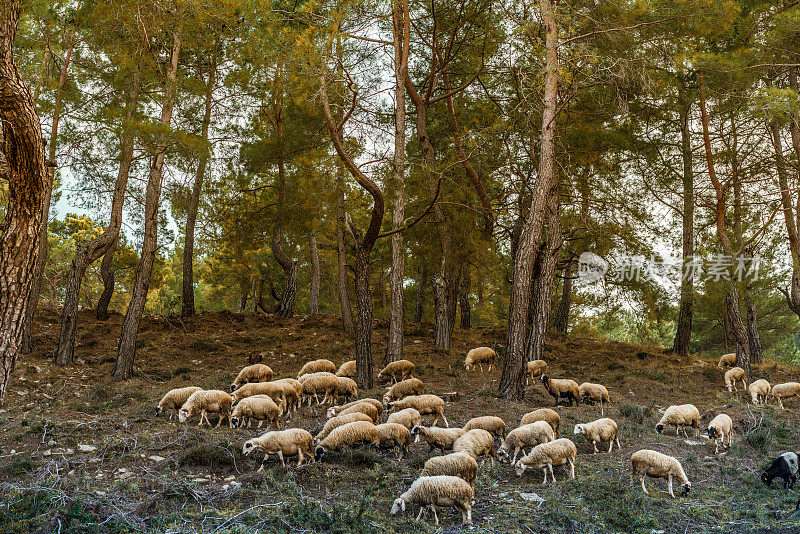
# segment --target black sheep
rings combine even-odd
[[[798,471],[798,455],[793,452],[786,452],[775,458],[767,469],[761,474],[761,480],[769,486],[774,478],[783,478],[785,488],[792,488],[797,479]]]

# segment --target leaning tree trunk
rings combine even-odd
[[[414,323],[421,323],[423,319],[424,310],[425,292],[428,284],[426,263],[425,263],[424,259],[420,259],[419,274],[417,282],[417,291],[414,315]]]
[[[30,295],[31,301],[27,308],[24,327],[22,345],[22,354],[29,354],[33,348],[32,335],[33,321],[39,302],[43,275],[48,257],[48,224],[54,174],[54,168],[48,172],[48,179],[50,183],[45,194],[44,205],[44,215],[40,231],[44,237],[39,242],[39,249],[35,268],[33,284]],[[63,90],[65,84],[75,42],[75,26],[73,26],[70,33],[70,43],[63,59],[55,96],[50,134],[48,160],[53,163],[56,157],[57,147],[57,139],[62,108]]]
[[[461,279],[459,285],[459,293],[458,297],[461,314],[460,326],[462,330],[467,330],[471,328],[471,307],[469,298],[471,286],[470,268],[468,263],[465,263],[462,268]]]
[[[795,208],[793,204],[792,195],[788,180],[788,170],[783,151],[778,121],[773,120],[769,125],[775,157],[775,164],[779,183],[781,204],[789,242],[789,249],[792,260],[792,270],[791,285],[788,291],[779,287],[786,297],[789,308],[800,317],[800,240],[796,220]],[[794,145],[795,137],[797,138],[797,152],[800,156],[800,133],[796,132],[797,126],[792,117],[790,117],[790,127]]]
[[[7,0],[0,12],[0,116],[0,151],[5,155],[9,197],[5,219],[0,227],[0,406],[4,402],[8,386],[22,340],[22,332],[34,276],[42,222],[47,219],[44,210],[45,199],[48,195],[49,182],[41,125],[29,90],[21,78],[13,57],[13,46],[21,9],[18,0]]]
[[[337,206],[337,238],[338,270],[337,274],[338,282],[338,295],[344,332],[349,336],[352,337],[355,332],[353,316],[348,290],[347,254],[345,236],[345,230],[346,220],[344,206],[344,190],[341,181],[338,185]]]
[[[568,330],[569,318],[572,299],[573,287],[573,282],[576,275],[577,265],[576,257],[570,255],[569,260],[564,270],[564,275],[561,298],[557,308],[554,320],[554,329],[558,334],[566,335]]]
[[[673,351],[679,356],[688,357],[692,325],[693,307],[693,281],[692,270],[689,264],[694,254],[694,230],[693,226],[694,200],[693,188],[694,182],[691,144],[689,126],[689,109],[691,102],[680,108],[681,148],[683,165],[682,183],[683,187],[682,238],[682,262],[680,304],[676,332],[673,345]]]
[[[180,32],[176,31],[173,37],[173,44],[168,67],[160,122],[162,130],[157,139],[156,152],[151,163],[146,192],[144,222],[145,226],[141,257],[137,271],[129,305],[123,321],[116,359],[112,374],[116,380],[125,380],[131,377],[136,350],[136,339],[145,305],[157,249],[158,213],[162,182],[164,161],[168,145],[168,135],[176,94],[176,85],[179,55],[181,44]]]
[[[67,280],[65,299],[60,321],[60,335],[56,352],[56,364],[64,366],[73,364],[78,315],[78,301],[82,281],[89,266],[99,258],[109,253],[118,239],[122,221],[122,215],[126,189],[132,163],[134,148],[134,135],[125,123],[129,122],[133,119],[140,90],[140,74],[137,70],[131,87],[127,95],[125,122],[121,126],[123,130],[121,145],[121,159],[113,195],[109,225],[101,235],[79,247],[71,264]],[[113,273],[110,272],[111,253],[107,270],[101,269],[105,286],[106,278],[110,274],[110,286],[113,288]],[[107,308],[113,289],[107,294],[105,288],[101,298],[107,318]]]
[[[311,281],[311,288],[309,300],[309,314],[312,315],[319,313],[319,296],[321,275],[320,268],[320,262],[316,238],[313,229],[309,236],[309,247],[311,259],[312,274]]]
[[[514,261],[512,286],[509,307],[506,353],[498,392],[509,400],[520,400],[524,398],[525,382],[525,346],[533,267],[541,241],[546,208],[546,197],[555,177],[555,134],[558,93],[558,34],[552,0],[540,0],[541,13],[546,29],[546,68],[544,89],[539,170],[531,197],[531,204],[519,240]]]
[[[116,250],[116,246],[111,246],[104,255],[101,264],[100,275],[104,285],[103,291],[98,301],[96,312],[96,319],[103,321],[109,319],[109,313],[108,308],[112,299],[115,285],[115,277],[113,271],[113,261]]]
[[[742,368],[745,372],[749,380],[751,376],[750,344],[748,337],[748,333],[742,320],[740,312],[738,288],[731,283],[731,288],[726,296],[726,300],[727,316],[730,330],[736,342],[736,365]]]
[[[757,326],[757,315],[755,305],[751,300],[747,300],[746,304],[747,316],[747,329],[749,345],[750,358],[750,362],[754,364],[759,364],[763,363],[763,350]]]
[[[182,317],[192,317],[195,313],[193,268],[194,252],[195,227],[199,206],[199,201],[209,156],[208,148],[203,147],[195,174],[191,197],[187,212],[187,220],[185,228],[183,259],[182,300],[182,306],[181,313]],[[209,72],[205,96],[205,106],[201,129],[201,136],[204,144],[208,142],[209,131],[213,102],[213,95],[216,73],[216,63],[217,59],[215,55]]]

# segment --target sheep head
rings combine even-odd
[[[689,494],[691,490],[691,482],[688,482],[681,486],[681,493],[679,493],[683,496]]]
[[[246,441],[243,446],[243,453],[244,455],[248,455],[250,454],[257,449],[261,447],[255,443],[253,439]]]
[[[391,511],[391,515],[395,515],[399,512],[405,512],[406,506],[406,502],[401,498],[397,498],[393,503]]]

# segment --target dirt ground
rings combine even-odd
[[[413,444],[410,456],[398,462],[395,453],[363,449],[331,454],[315,465],[284,470],[276,458],[262,475],[255,473],[262,457],[243,457],[242,442],[261,433],[253,429],[208,429],[155,417],[153,408],[166,390],[191,385],[225,390],[250,354],[268,351],[266,361],[279,377],[294,376],[305,361],[326,357],[338,364],[352,357],[352,345],[332,316],[279,320],[271,316],[204,313],[186,322],[174,317],[145,318],[138,343],[135,379],[119,383],[110,378],[122,317],[117,315],[102,323],[88,313],[81,313],[75,367],[58,368],[51,358],[58,332],[57,315],[43,312],[36,330],[36,352],[18,362],[5,407],[0,412],[0,532],[437,532],[431,514],[415,523],[416,506],[401,516],[389,516],[392,501],[409,486],[430,454],[426,444]],[[758,480],[760,472],[777,453],[798,449],[800,399],[789,399],[786,410],[749,404],[743,392],[729,396],[714,355],[681,360],[660,348],[584,339],[553,338],[546,349],[551,376],[606,384],[613,400],[606,413],[620,424],[622,451],[593,455],[591,445],[572,433],[573,424],[600,418],[600,406],[560,407],[562,437],[574,438],[579,450],[575,481],[565,481],[566,470],[556,467],[557,484],[543,487],[539,472],[517,477],[509,464],[481,465],[476,485],[472,532],[615,532],[798,531],[800,515],[791,516],[799,497],[776,481],[770,489]],[[459,392],[459,400],[448,404],[445,411],[452,427],[479,415],[500,415],[511,430],[526,411],[554,404],[539,382],[530,387],[523,403],[496,398],[499,366],[491,372],[465,371],[462,362],[467,349],[480,345],[503,346],[503,328],[456,329],[450,353],[434,351],[430,325],[407,325],[406,357],[414,362],[428,393]],[[655,433],[654,426],[666,406],[691,402],[700,408],[703,427],[722,410],[734,419],[736,436],[733,448],[716,456],[707,439]],[[679,457],[694,487],[689,497],[670,499],[663,480],[649,480],[650,497],[630,480],[629,456],[640,448],[651,448]],[[284,424],[316,432],[325,420],[325,406],[305,406]],[[768,362],[753,373],[774,383],[798,379],[798,371]],[[454,509],[439,509],[440,532],[460,531],[460,514]],[[387,341],[385,324],[377,324],[373,338],[377,374]],[[359,396],[380,397],[384,389],[374,389]]]

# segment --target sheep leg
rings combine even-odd
[[[304,459],[302,448],[298,447],[298,460],[297,467],[300,467]]]
[[[431,504],[430,506],[432,510],[434,515],[435,523],[438,527],[439,524],[438,515],[434,504]]]
[[[673,490],[673,477],[670,475],[668,478],[668,491],[671,497],[675,499],[675,496]]]
[[[618,436],[617,435],[615,442],[616,440],[616,444],[618,448],[618,450],[621,449],[621,448]]]
[[[265,454],[259,469],[258,468],[257,473],[260,473],[264,471],[265,465],[268,459],[269,455],[270,454],[266,453]]]
[[[546,485],[547,481],[547,467],[546,465],[543,469],[543,473],[544,477],[543,480],[542,485]]]
[[[575,479],[575,465],[573,460],[569,460],[570,471],[570,475],[571,479]]]
[[[649,493],[645,485],[645,478],[644,473],[640,478],[642,488],[645,494],[649,495]]]
[[[277,453],[283,467],[285,468],[287,467],[286,465],[282,451],[279,450]]]
[[[511,465],[513,465],[516,463],[516,459],[518,455],[520,449],[519,448],[515,448],[513,459],[511,461]]]
[[[553,466],[552,464],[548,464],[549,472],[550,470],[551,479],[553,484],[556,484],[556,479],[554,475]]]
[[[446,417],[442,411],[441,414],[440,414],[443,419],[445,423],[446,428],[449,428],[449,424],[446,418]]]
[[[601,410],[601,416],[605,417],[604,416],[604,408],[602,399],[600,400]]]
[[[609,453],[612,452],[614,441],[613,439],[609,441],[609,449],[608,451]]]

